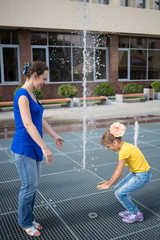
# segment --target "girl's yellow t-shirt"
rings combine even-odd
[[[125,142],[124,142],[121,149],[120,149],[118,153],[119,156],[119,160],[126,159],[126,163],[125,166],[128,166],[131,172],[137,173],[140,172],[145,172],[150,170],[150,166],[145,158],[143,154],[140,150],[139,148],[132,144]]]

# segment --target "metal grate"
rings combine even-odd
[[[124,210],[115,197],[113,189],[106,191],[97,191],[96,184],[103,179],[107,179],[112,175],[117,163],[117,154],[101,147],[100,142],[101,136],[106,129],[93,129],[88,132],[86,159],[87,159],[86,170],[81,170],[82,162],[82,131],[69,133],[65,133],[60,134],[65,140],[63,152],[58,150],[53,142],[49,137],[45,136],[47,143],[54,153],[55,161],[52,165],[43,164],[42,174],[37,194],[35,206],[35,211],[36,219],[44,226],[41,236],[37,239],[44,240],[117,240],[160,240],[160,196],[159,192],[160,178],[160,147],[159,143],[160,135],[160,123],[154,123],[150,124],[141,124],[141,134],[139,140],[139,146],[146,156],[152,168],[153,174],[152,182],[130,196],[144,213],[145,219],[143,222],[132,224],[124,224],[118,214],[119,211]],[[1,240],[19,240],[34,239],[31,237],[27,236],[17,223],[17,213],[18,193],[20,186],[20,182],[16,168],[10,160],[10,149],[11,139],[0,140],[0,157],[1,195]],[[133,126],[127,126],[126,140],[133,143]],[[87,215],[94,212],[98,216],[92,219]],[[126,167],[123,177],[129,172]]]

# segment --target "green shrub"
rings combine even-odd
[[[15,89],[14,94],[15,96],[16,91],[23,86],[21,85],[23,84],[19,84]]]
[[[61,85],[58,89],[58,95],[61,97],[68,98],[72,98],[77,94],[78,90],[76,87],[70,84],[65,84]]]
[[[2,100],[2,96],[0,94],[0,103]]]
[[[44,96],[42,90],[38,89],[35,89],[33,92],[39,100],[44,98]],[[15,93],[18,89],[22,87],[22,84],[21,84],[17,86],[14,92],[14,95]]]
[[[160,92],[160,81],[155,81],[151,83],[152,88],[154,88],[155,92]]]
[[[102,83],[98,85],[93,89],[93,92],[94,96],[112,96],[116,93],[115,92],[114,88],[107,83]]]
[[[143,86],[139,84],[135,83],[128,83],[128,84],[124,86],[122,91],[123,93],[124,94],[141,93],[143,92]]]
[[[43,93],[41,89],[36,89],[32,92],[36,95],[37,99],[39,99],[40,100],[44,98],[44,97]]]

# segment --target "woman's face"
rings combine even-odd
[[[37,89],[41,89],[42,87],[46,85],[46,83],[48,75],[48,70],[45,70],[44,73],[37,77],[36,78],[34,83],[34,87]]]

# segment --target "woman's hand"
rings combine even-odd
[[[46,159],[46,163],[50,164],[53,163],[53,154],[46,145],[42,148],[42,151]]]
[[[103,182],[99,182],[97,185],[97,188],[98,190],[109,189],[111,186],[109,182],[110,181],[101,181]]]
[[[64,139],[58,135],[56,135],[55,140],[57,146],[60,150],[64,147],[63,146]]]

